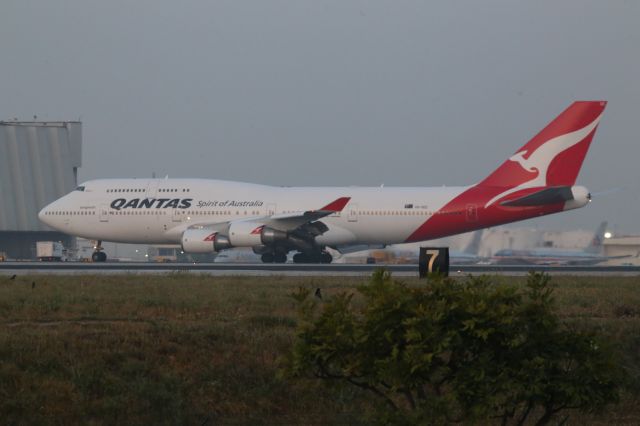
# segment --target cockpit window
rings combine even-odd
[[[85,186],[79,186],[74,190],[79,191],[85,191]]]

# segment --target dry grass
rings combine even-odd
[[[220,277],[187,274],[164,275],[46,276],[19,277],[13,282],[0,277],[0,418],[4,424],[309,424],[367,423],[366,413],[372,412],[370,397],[352,389],[329,389],[314,381],[290,381],[278,375],[281,357],[291,346],[295,329],[295,305],[289,294],[299,286],[322,289],[324,296],[365,283],[365,278]],[[640,423],[640,410],[635,403],[640,392],[640,280],[636,278],[581,278],[559,277],[554,280],[561,315],[569,322],[595,325],[616,339],[623,350],[633,392],[606,418],[586,418],[584,422]],[[525,279],[496,278],[521,284]]]

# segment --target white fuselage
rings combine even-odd
[[[423,241],[587,206],[591,198],[586,188],[574,184],[605,107],[605,101],[577,101],[478,184],[467,187],[386,187],[278,187],[208,179],[114,179],[89,181],[67,195],[45,207],[38,215],[41,220],[54,229],[88,239],[128,243],[179,244],[190,253],[204,253],[236,247],[250,247],[266,261],[283,262],[288,251],[299,250],[298,261],[331,262],[331,256],[323,250],[328,246],[334,248],[364,244],[389,244]],[[94,260],[103,261],[107,258],[97,252]]]
[[[279,187],[209,179],[105,179],[86,182],[76,190],[47,206],[40,213],[40,219],[59,231],[89,239],[127,243],[180,244],[182,235],[186,229],[195,226],[243,220],[256,220],[275,215],[315,210],[340,197],[350,197],[350,201],[341,212],[322,218],[329,230],[317,238],[317,243],[331,246],[359,244],[387,244],[402,243],[420,226],[448,202],[467,188],[463,187],[448,188],[376,187]]]

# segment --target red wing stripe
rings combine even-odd
[[[327,211],[338,212],[343,210],[346,205],[350,200],[350,197],[341,197],[320,209],[318,210],[323,211]]]

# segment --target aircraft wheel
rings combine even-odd
[[[273,263],[274,261],[274,255],[271,253],[265,253],[261,255],[261,259],[263,263]]]
[[[327,252],[322,252],[320,256],[320,262],[323,263],[328,264],[332,262],[333,258],[331,254]]]
[[[93,253],[92,254],[92,261],[95,262],[105,262],[107,258],[107,257],[106,253],[102,252],[95,252]]]
[[[276,253],[274,257],[274,262],[277,263],[286,263],[287,259],[287,255],[284,253]]]

